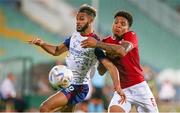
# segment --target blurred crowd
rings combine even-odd
[[[26,108],[26,103],[24,99],[23,99],[21,95],[18,94],[21,94],[17,92],[15,86],[16,76],[12,73],[8,73],[6,78],[1,82],[0,87],[0,112],[23,112]]]

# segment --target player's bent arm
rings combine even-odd
[[[97,68],[98,72],[100,75],[104,75],[105,74],[107,70],[102,63],[99,63],[98,67]]]
[[[117,91],[117,92],[121,97],[120,103],[122,103],[126,102],[126,96],[122,88],[121,87],[119,74],[117,68],[112,64],[114,63],[112,63],[107,59],[102,59],[101,62],[107,69],[109,72],[111,76],[113,83],[115,91]]]
[[[109,72],[111,76],[115,90],[117,90],[121,89],[120,82],[119,72],[118,71],[114,64],[107,59],[102,59],[101,62]]]
[[[45,43],[43,43],[43,44],[39,46],[42,48],[47,52],[55,56],[57,56],[68,50],[68,48],[63,44],[58,45],[60,46],[56,46]]]
[[[134,45],[130,42],[126,41],[122,41],[122,43],[120,45],[114,44],[105,43],[100,41],[95,40],[97,39],[91,38],[89,38],[83,41],[82,42],[81,46],[85,48],[89,47],[96,48],[100,48],[104,50],[108,53],[113,54],[117,56],[123,57],[124,56],[131,50],[132,50],[133,46]]]
[[[113,44],[106,43],[99,41],[97,41],[96,47],[103,49],[108,53],[114,54],[119,56],[122,57],[126,55],[131,49],[132,51],[133,46],[130,42],[126,41],[122,42],[122,44],[121,45]]]
[[[64,52],[68,50],[68,48],[64,43],[58,46],[51,45],[47,43],[45,43],[42,39],[38,38],[33,39],[28,41],[29,44],[33,44],[39,46],[44,49],[44,50],[50,54],[51,54],[55,56],[59,55]]]
[[[95,56],[96,54],[98,61],[99,59],[100,64],[101,62],[103,66],[104,65],[103,69],[105,67],[109,72],[111,76],[112,80],[114,84],[114,86],[116,90],[120,90],[121,89],[120,84],[119,72],[118,71],[115,65],[107,59],[104,53],[101,49],[97,48],[95,48]]]
[[[68,47],[64,44],[60,44],[60,45],[56,47],[55,54],[55,56],[57,56],[67,51],[68,51]]]

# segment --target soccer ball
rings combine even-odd
[[[49,81],[52,87],[56,89],[64,88],[68,87],[71,83],[73,75],[72,71],[65,66],[63,65],[59,65],[55,66],[50,70],[49,75]]]

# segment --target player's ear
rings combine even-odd
[[[129,30],[131,26],[130,26],[128,22],[128,30]]]
[[[92,23],[94,20],[94,18],[90,16],[89,17],[89,23]]]

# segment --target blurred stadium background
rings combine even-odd
[[[144,72],[145,77],[149,84],[157,100],[158,107],[160,112],[180,112],[180,35],[180,0],[0,0],[0,85],[10,72],[16,77],[15,81],[16,97],[15,101],[11,102],[0,100],[0,112],[11,111],[27,111],[31,112],[38,111],[39,106],[42,101],[55,92],[50,86],[48,82],[48,72],[54,65],[63,64],[66,53],[57,57],[52,56],[43,51],[39,48],[28,44],[27,41],[37,36],[52,44],[59,44],[75,30],[75,19],[74,14],[79,6],[86,3],[95,7],[98,15],[94,26],[97,33],[102,37],[106,36],[111,34],[111,25],[113,21],[113,16],[116,11],[120,9],[127,10],[133,14],[134,22],[132,29],[136,32],[139,38],[139,46],[141,62]],[[78,105],[77,111],[88,112],[102,112],[106,110],[110,99],[112,96],[112,85],[111,80],[108,75],[101,77],[95,70],[92,86],[92,94],[90,95],[90,99]]]

